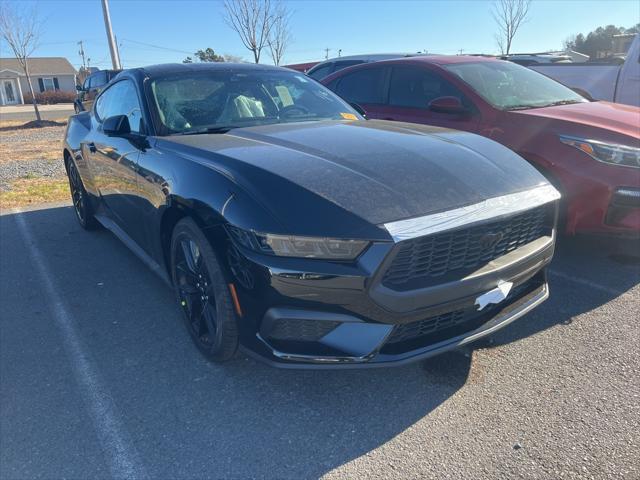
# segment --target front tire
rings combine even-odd
[[[199,350],[209,361],[222,362],[231,358],[236,352],[238,345],[238,333],[233,301],[219,261],[210,243],[193,220],[187,217],[179,221],[174,228],[171,244],[171,267],[172,279],[177,300],[182,312],[185,325],[192,339]]]
[[[75,163],[70,159],[67,164],[67,171],[69,182],[71,197],[76,217],[81,227],[86,230],[94,230],[100,225],[95,218],[93,208],[88,194],[85,189]]]

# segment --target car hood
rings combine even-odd
[[[640,108],[632,106],[599,101],[557,106],[514,111],[510,113],[520,115],[570,122],[574,124],[603,129],[635,138],[640,138]]]
[[[309,205],[320,198],[375,225],[442,211],[476,203],[486,199],[526,190],[545,183],[545,179],[530,165],[508,149],[488,139],[472,134],[433,127],[382,121],[328,121],[284,124],[235,129],[224,135],[197,135],[170,137],[165,139],[182,152],[225,172],[231,178],[270,209],[284,223],[290,224],[296,221],[290,212],[304,210],[306,201]],[[312,193],[315,200],[298,194],[302,191]]]

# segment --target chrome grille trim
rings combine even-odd
[[[504,215],[517,213],[560,199],[560,194],[551,184],[544,184],[530,190],[488,199],[481,202],[452,210],[388,223],[383,225],[396,243],[452,229],[466,225],[487,220]]]

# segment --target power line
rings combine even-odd
[[[192,55],[194,52],[187,51],[156,45],[138,41],[123,38],[122,37],[121,42],[127,42],[135,44],[141,45],[158,49],[169,51],[180,53],[183,53]]]

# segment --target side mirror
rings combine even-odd
[[[364,117],[366,120],[367,116],[366,112],[363,107],[356,103],[350,103],[350,106],[355,110],[363,117]]]
[[[119,137],[123,137],[128,136],[131,132],[129,121],[127,115],[116,115],[108,118],[104,120],[103,125],[103,130],[106,135],[110,136]]]
[[[463,114],[470,113],[468,109],[464,107],[461,101],[458,97],[450,96],[444,96],[433,99],[428,105],[428,109],[435,112],[449,114]]]

